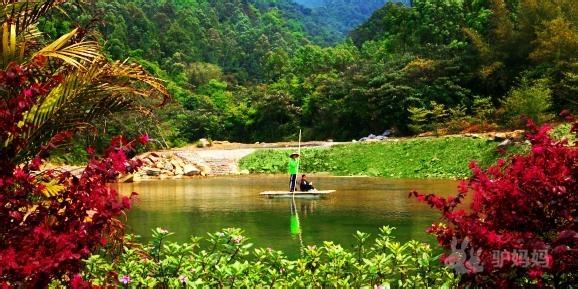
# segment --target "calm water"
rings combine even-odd
[[[290,199],[268,199],[258,196],[259,192],[269,190],[284,190],[288,181],[286,176],[252,176],[248,177],[227,177],[185,180],[173,180],[117,185],[121,192],[128,194],[134,191],[139,192],[138,202],[128,215],[128,232],[141,235],[146,242],[152,228],[161,227],[177,233],[172,238],[177,241],[187,241],[191,235],[204,236],[209,232],[215,232],[222,228],[235,227],[244,229],[246,234],[257,247],[270,247],[284,251],[290,255],[295,255],[299,249],[299,241],[290,233]],[[360,178],[309,176],[318,189],[334,189],[338,190],[330,198],[319,200],[296,200],[296,207],[299,214],[303,240],[305,244],[320,244],[327,239],[341,244],[347,248],[351,246],[353,241],[352,235],[358,230],[375,234],[382,225],[389,225],[398,228],[395,234],[398,239],[405,241],[411,239],[430,241],[434,239],[425,233],[426,227],[439,219],[439,214],[423,204],[408,198],[408,192],[415,189],[421,192],[435,192],[445,195],[456,193],[457,184],[455,181],[423,180],[390,180],[379,178]]]

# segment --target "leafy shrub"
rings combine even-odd
[[[86,262],[85,279],[99,286],[164,287],[283,287],[339,287],[390,286],[396,288],[412,287],[416,288],[451,288],[457,281],[453,274],[439,264],[429,245],[413,241],[403,244],[396,241],[391,236],[392,228],[384,227],[372,246],[368,245],[369,234],[358,232],[355,236],[357,243],[353,251],[349,251],[331,242],[326,242],[321,247],[311,246],[303,247],[301,257],[295,260],[288,259],[283,253],[269,248],[250,250],[251,245],[240,229],[228,229],[209,235],[205,241],[193,236],[190,243],[177,244],[166,240],[170,233],[162,229],[153,229],[153,240],[146,246],[136,244],[125,247],[121,256],[111,262],[101,255],[92,255]]]
[[[532,150],[526,155],[514,156],[483,171],[475,162],[471,166],[473,175],[468,182],[463,182],[460,186],[458,195],[447,199],[431,195],[424,195],[414,192],[414,196],[442,212],[446,224],[433,225],[430,229],[431,233],[436,235],[440,244],[446,249],[455,248],[457,243],[470,244],[469,251],[462,247],[467,256],[461,255],[462,261],[466,261],[461,282],[463,286],[506,288],[534,286],[538,287],[569,288],[578,283],[578,196],[578,147],[563,141],[551,140],[549,125],[538,128],[530,121],[528,138],[532,144]],[[458,207],[470,191],[473,195],[473,201],[467,210]],[[455,262],[453,254],[442,259],[447,262]],[[574,123],[572,133],[578,133],[578,123]]]
[[[81,176],[74,176],[70,173],[51,170],[41,171],[41,165],[54,149],[69,141],[73,134],[95,123],[98,119],[116,112],[145,107],[136,100],[155,98],[160,93],[166,101],[166,91],[161,83],[144,72],[140,66],[124,62],[109,63],[100,52],[100,48],[86,29],[75,29],[43,47],[45,40],[36,29],[37,21],[55,7],[67,1],[3,1],[1,21],[2,27],[0,68],[0,287],[31,288],[44,288],[51,279],[73,280],[72,285],[80,282],[75,276],[83,265],[81,261],[97,248],[105,245],[113,247],[123,237],[122,224],[117,218],[131,205],[128,198],[120,198],[115,190],[109,188],[108,183],[114,181],[118,174],[132,172],[140,166],[140,161],[127,159],[126,153],[133,153],[135,141],[130,142],[121,137],[113,139],[103,158],[97,159],[89,148],[91,159]],[[138,140],[144,143],[149,137],[143,137]]]
[[[432,100],[429,105],[430,108],[416,107],[410,107],[408,110],[412,124],[409,125],[409,128],[415,133],[421,133],[427,131],[434,131],[437,136],[441,127],[441,125],[448,116],[449,115],[447,110],[443,104],[439,104]]]
[[[572,125],[567,123],[565,123],[557,126],[552,129],[550,134],[553,139],[556,140],[562,140],[566,139],[570,145],[573,145],[578,139],[575,133],[572,132]]]
[[[520,116],[528,117],[537,123],[543,123],[550,120],[553,116],[548,112],[551,108],[552,104],[551,90],[548,87],[546,80],[540,80],[532,83],[527,80],[523,80],[521,86],[512,90],[503,102],[504,120],[509,127],[520,127]]]
[[[388,141],[377,143],[363,143],[339,145],[328,148],[308,148],[302,150],[300,171],[308,173],[323,172],[328,172],[338,175],[356,175],[379,176],[394,178],[467,178],[470,174],[467,164],[464,164],[463,159],[475,159],[484,166],[490,166],[500,156],[496,151],[496,143],[483,139],[476,139],[461,137],[445,137],[443,138],[428,138]],[[240,160],[240,168],[259,173],[286,173],[290,150],[260,150]],[[523,145],[510,147],[508,153],[513,153],[527,148]]]
[[[43,160],[51,150],[70,138],[73,132],[63,131],[51,135],[48,142],[35,145],[30,134],[36,128],[24,118],[50,90],[59,83],[58,79],[50,79],[45,82],[32,81],[40,75],[35,74],[40,66],[22,66],[12,63],[6,71],[0,71],[0,91],[10,91],[0,103],[0,138],[2,145],[0,152],[0,258],[0,285],[31,288],[42,288],[53,278],[66,277],[72,279],[82,266],[81,260],[87,257],[95,248],[122,238],[122,225],[116,218],[131,205],[127,198],[120,199],[116,191],[109,188],[107,183],[114,181],[118,174],[134,171],[142,164],[137,160],[128,160],[125,153],[133,150],[134,143],[121,138],[115,138],[103,159],[92,159],[80,177],[73,176],[68,172],[47,171],[39,172]]]

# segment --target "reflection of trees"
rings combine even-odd
[[[300,214],[302,217],[303,218],[307,218],[308,215],[314,213],[316,209],[317,205],[317,201],[303,201],[299,203],[300,209]]]

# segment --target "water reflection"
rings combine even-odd
[[[135,191],[139,193],[139,199],[135,206],[129,213],[128,230],[147,238],[154,227],[163,227],[175,232],[174,240],[185,241],[192,235],[202,236],[226,227],[238,227],[244,229],[247,235],[256,246],[283,250],[292,255],[299,254],[299,244],[293,237],[294,219],[289,220],[290,230],[287,230],[287,217],[295,215],[302,241],[305,245],[318,244],[330,239],[347,247],[353,244],[352,234],[358,230],[371,233],[375,236],[380,226],[387,225],[399,228],[395,234],[402,241],[411,239],[432,240],[424,232],[425,228],[438,219],[438,214],[425,205],[408,198],[408,192],[414,189],[424,192],[438,192],[444,195],[455,193],[457,185],[455,181],[391,180],[376,178],[350,178],[309,176],[320,189],[337,189],[336,193],[327,199],[319,200],[296,199],[294,204],[291,199],[268,199],[258,196],[259,192],[269,190],[284,190],[286,186],[285,176],[253,176],[249,177],[212,178],[189,180],[172,180],[131,184],[121,184],[117,186],[125,195]]]

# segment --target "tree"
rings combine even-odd
[[[41,33],[35,28],[38,19],[63,2],[47,0],[32,2],[13,2],[5,4],[0,8],[0,22],[3,27],[0,66],[0,256],[2,263],[0,270],[0,287],[44,288],[51,278],[67,277],[71,280],[82,266],[82,261],[93,250],[108,243],[113,245],[122,234],[122,223],[116,219],[130,204],[128,199],[120,199],[117,193],[106,185],[120,174],[134,171],[141,163],[136,160],[129,160],[125,154],[134,151],[135,141],[131,142],[117,137],[103,159],[94,157],[80,177],[48,170],[39,173],[41,164],[54,148],[63,144],[75,133],[90,126],[94,121],[118,111],[146,108],[138,101],[143,98],[158,98],[162,104],[168,96],[160,81],[148,75],[137,65],[121,62],[109,62],[104,57],[97,42],[90,38],[90,32],[79,27],[50,43],[45,43]],[[148,138],[143,136],[140,141],[144,143]]]
[[[460,265],[461,285],[465,287],[485,287],[502,288],[525,287],[564,288],[572,287],[578,280],[578,219],[578,197],[575,193],[578,189],[578,148],[575,143],[570,146],[567,141],[553,140],[550,136],[550,126],[536,127],[530,120],[528,138],[532,144],[531,151],[524,155],[513,156],[485,170],[472,162],[473,176],[460,184],[458,196],[445,198],[413,192],[412,195],[425,202],[442,213],[444,223],[434,224],[429,230],[444,248],[454,250],[451,254],[447,254],[441,259],[448,264]],[[473,200],[467,209],[463,199],[470,193]],[[578,133],[578,123],[573,122],[572,133]]]
[[[533,83],[529,83],[528,80],[523,80],[521,87],[513,89],[505,99],[503,105],[503,109],[505,112],[506,121],[508,122],[510,127],[517,127],[520,122],[520,117],[527,117],[538,123],[543,123],[552,119],[553,115],[549,114],[552,104],[551,90],[548,88],[546,80],[537,81]]]

